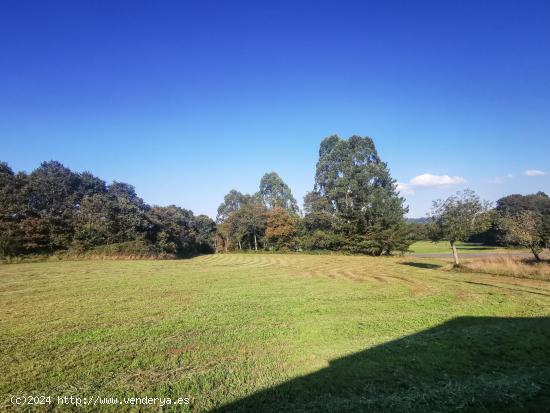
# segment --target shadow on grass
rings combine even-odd
[[[414,267],[424,269],[437,269],[442,268],[442,265],[438,264],[420,262],[408,261],[404,261],[406,262],[401,262],[400,264]]]
[[[424,331],[331,361],[327,367],[311,374],[296,378],[211,411],[211,413],[242,412],[483,412],[550,412],[550,317],[533,318],[460,317]]]
[[[534,291],[521,288],[515,288],[492,284],[472,281],[458,281],[460,282],[469,284],[485,286],[493,288],[497,288],[506,290],[514,292],[520,292],[524,293],[533,294],[550,297],[550,294],[548,293]]]

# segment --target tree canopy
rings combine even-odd
[[[215,231],[215,224],[210,218],[203,216],[195,217],[192,212],[175,206],[163,207],[150,207],[136,193],[132,185],[116,181],[109,185],[89,172],[76,173],[55,160],[43,163],[29,174],[21,173],[15,174],[5,162],[0,163],[0,255],[39,253],[51,253],[61,250],[86,251],[101,246],[137,242],[153,252],[181,255],[213,251],[212,237]]]
[[[224,200],[219,206],[217,210],[217,222],[221,223],[227,219],[232,212],[236,212],[242,207],[246,205],[250,204],[256,201],[253,196],[247,194],[243,194],[235,189],[231,189],[229,193],[224,196]]]
[[[466,241],[471,235],[484,230],[490,225],[490,217],[482,214],[488,210],[489,205],[481,200],[473,190],[464,190],[443,200],[440,199],[433,202],[431,217],[433,230],[431,234],[433,240],[442,240],[449,241],[453,251],[455,265],[459,265],[459,260],[456,248],[456,243],[460,241]]]
[[[265,207],[271,210],[278,207],[285,209],[293,213],[297,213],[299,211],[297,203],[293,196],[290,188],[280,177],[276,172],[271,172],[265,174],[260,181],[259,195]]]
[[[529,195],[520,195],[516,194],[507,196],[498,200],[496,208],[497,215],[496,226],[496,230],[498,239],[505,244],[523,246],[529,248],[537,260],[541,260],[539,255],[542,250],[550,245],[550,197],[542,191],[537,193]]]
[[[400,225],[407,210],[404,206],[404,199],[399,196],[396,190],[396,182],[391,176],[386,163],[382,162],[377,152],[373,140],[368,137],[351,136],[347,141],[334,135],[323,140],[320,145],[319,158],[316,168],[314,192],[325,201],[326,209],[342,220],[342,230],[349,234],[364,234],[367,229],[377,223],[385,227],[396,225]]]

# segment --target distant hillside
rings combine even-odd
[[[406,222],[410,223],[423,224],[428,222],[430,218],[426,217],[421,217],[419,218],[405,218],[406,220]]]

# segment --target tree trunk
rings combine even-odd
[[[254,243],[256,252],[258,250],[257,241],[257,237],[255,231],[254,234]]]
[[[533,254],[534,255],[537,262],[540,262],[541,260],[539,253],[538,254],[534,248],[531,248],[531,250]]]
[[[241,245],[241,241],[239,239],[238,243],[239,247],[239,251],[240,250],[242,249]]]
[[[459,259],[455,243],[453,242],[451,242],[451,244],[453,255],[454,261],[454,265],[457,266],[459,265]]]

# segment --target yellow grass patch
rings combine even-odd
[[[550,281],[550,261],[546,260],[539,262],[529,258],[507,255],[494,256],[472,259],[465,262],[463,266],[469,270],[476,272],[480,272],[492,274],[505,275],[524,278],[529,278]]]

